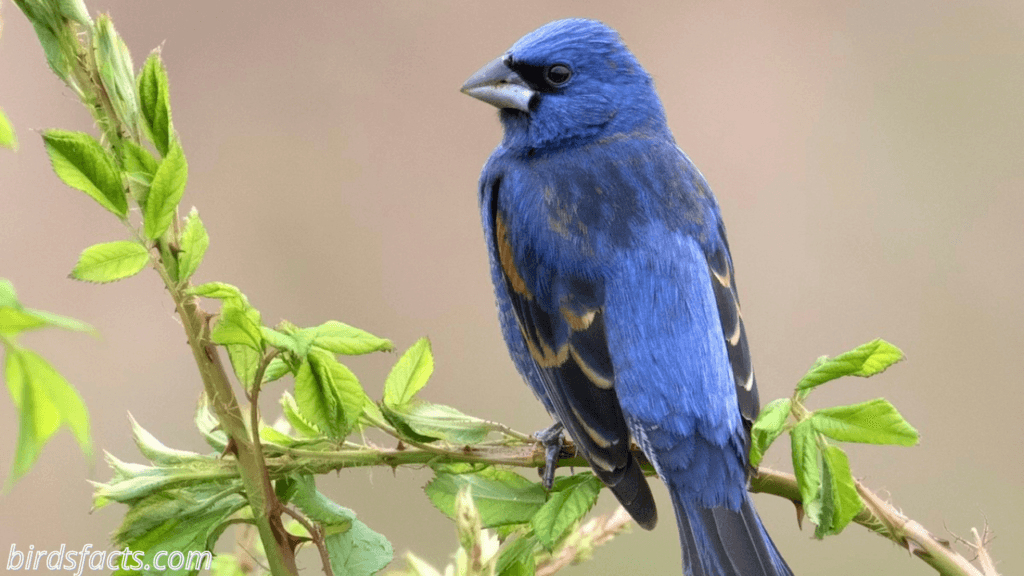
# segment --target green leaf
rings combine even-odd
[[[90,456],[92,451],[87,409],[77,391],[42,357],[28,349],[7,349],[5,361],[5,378],[13,401],[19,412],[19,433],[17,449],[8,481],[9,485],[25,474],[35,462],[43,446],[61,426],[66,426],[72,432],[84,454]]]
[[[71,132],[59,130],[48,130],[43,133],[44,144],[55,172],[70,187],[83,191],[108,210],[123,219],[127,214],[127,200],[119,171],[114,161],[103,147],[90,135],[80,132]]]
[[[94,335],[99,334],[92,326],[72,318],[40,310],[25,308],[18,300],[13,285],[7,280],[0,277],[0,335],[13,336],[24,331],[50,326],[72,331],[85,332]]]
[[[168,447],[140,425],[129,412],[129,418],[132,428],[133,438],[137,447],[146,458],[155,464],[166,466],[185,464],[206,460],[209,458],[196,453]]]
[[[502,550],[497,563],[496,571],[499,576],[534,576],[536,570],[535,561],[535,550],[539,544],[537,537],[531,534],[524,534],[505,546]]]
[[[783,398],[774,400],[762,409],[751,431],[750,465],[754,467],[758,466],[768,448],[785,430],[785,425],[791,410],[791,399]]]
[[[192,562],[191,571],[188,566],[160,571],[161,574],[182,575],[198,573],[199,568],[207,569],[207,561],[212,561],[213,554],[202,554],[210,550],[224,530],[224,522],[248,504],[237,492],[237,488],[226,490],[227,486],[215,483],[204,483],[183,488],[163,491],[131,503],[121,526],[115,533],[113,539],[118,548],[126,547],[136,552],[145,552],[139,558],[141,565],[155,566],[156,555],[163,553],[162,564],[169,567],[169,553],[180,552],[184,554],[183,562]],[[119,575],[146,573],[155,574],[154,570],[142,572],[122,569],[113,573]],[[127,566],[131,567],[135,559],[129,559]],[[203,559],[200,567],[194,564]]]
[[[324,526],[345,526],[355,520],[356,516],[355,512],[334,502],[316,489],[314,477],[309,474],[291,478],[294,483],[291,501],[304,513],[311,519]]]
[[[236,287],[230,284],[219,282],[209,282],[194,287],[188,290],[188,294],[225,301],[233,301],[247,305],[248,301],[242,292]]]
[[[285,391],[282,395],[280,400],[285,418],[298,433],[303,436],[309,438],[318,438],[323,436],[323,433],[310,421],[302,415],[294,398],[289,392]]]
[[[532,482],[511,471],[488,468],[479,472],[466,474],[452,474],[440,471],[424,489],[429,499],[441,512],[454,519],[455,515],[455,500],[460,488],[467,485],[471,487],[473,498],[481,517],[484,528],[528,522],[546,502],[546,494],[540,484]]]
[[[530,522],[535,534],[542,545],[549,551],[553,549],[567,530],[586,515],[596,502],[603,483],[591,473],[587,472],[558,480],[549,499],[531,519]]]
[[[301,366],[295,378],[295,398],[301,413],[309,422],[332,437],[338,439],[345,437],[356,424],[368,400],[354,374],[328,354],[313,352]]]
[[[799,488],[804,509],[810,519],[815,523],[819,522],[821,510],[821,473],[819,465],[819,452],[817,442],[817,434],[809,421],[805,420],[793,427],[790,433],[791,437],[793,465]]]
[[[133,276],[142,270],[150,262],[150,252],[143,246],[133,241],[116,241],[91,246],[83,251],[70,275],[73,279],[97,283],[107,283]]]
[[[356,376],[345,366],[328,354],[313,351],[307,357],[308,363],[312,366],[314,375],[322,388],[332,397],[336,408],[335,417],[335,427],[338,431],[336,438],[341,438],[347,435],[356,425],[366,405],[369,401]]]
[[[868,377],[881,372],[904,357],[900,349],[882,339],[877,339],[831,359],[820,360],[800,381],[797,385],[797,390],[806,390],[843,376],[851,376]]]
[[[819,539],[829,535],[839,534],[862,509],[864,505],[857,492],[854,480],[851,474],[847,457],[844,451],[835,446],[828,445],[822,453],[822,501],[821,518],[814,535]]]
[[[357,355],[380,351],[389,351],[393,349],[391,341],[374,336],[366,332],[343,323],[332,320],[313,328],[302,329],[300,333],[311,334],[312,344],[336,354],[351,355]]]
[[[394,408],[399,407],[409,402],[426,383],[433,372],[433,360],[430,343],[427,338],[421,338],[405,352],[389,373],[385,383],[383,400],[385,405]]]
[[[279,332],[273,329],[263,326],[261,331],[267,344],[279,350],[290,352],[295,355],[297,359],[304,359],[310,350],[308,344],[304,350],[293,336]]]
[[[48,63],[55,74],[80,94],[81,90],[77,85],[71,75],[71,63],[62,48],[58,33],[67,38],[69,31],[61,20],[61,14],[54,10],[55,6],[47,2],[43,2],[24,0],[15,0],[15,4],[19,7],[33,26],[43,49]]]
[[[92,22],[85,4],[82,0],[57,0],[56,5],[61,15],[85,27],[91,26]]]
[[[181,251],[178,255],[179,269],[179,281],[183,282],[188,280],[195,272],[202,261],[209,244],[209,237],[196,208],[193,207],[185,221],[181,237]]]
[[[873,400],[859,404],[822,409],[814,412],[810,420],[816,430],[829,437],[839,441],[912,446],[919,442],[918,432],[908,423],[891,403],[881,397]]]
[[[18,150],[18,143],[16,135],[12,125],[4,113],[2,109],[0,109],[0,147],[5,147],[14,150]]]
[[[261,353],[263,352],[263,342],[259,312],[254,309],[231,304],[226,302],[210,335],[212,341],[221,345],[242,345],[247,346]]]
[[[167,156],[173,145],[173,130],[169,100],[169,91],[166,71],[160,56],[159,49],[150,54],[138,78],[138,92],[140,97],[142,114],[151,139],[162,156]]]
[[[122,145],[122,160],[128,181],[130,192],[144,210],[153,177],[159,167],[159,163],[150,152],[130,140],[123,140]]]
[[[324,540],[333,573],[355,576],[372,576],[382,570],[393,560],[394,554],[393,546],[384,536],[374,531],[357,518],[346,531],[326,536]]]
[[[262,358],[261,353],[249,344],[231,344],[226,346],[233,371],[239,383],[241,383],[246,390],[251,390],[255,379],[259,364]]]
[[[183,194],[187,182],[188,170],[187,162],[180,145],[176,141],[159,166],[153,178],[146,201],[144,212],[144,231],[147,237],[154,240],[159,239],[170,226],[175,216],[177,207]]]
[[[101,14],[97,19],[93,32],[93,47],[96,64],[101,82],[116,116],[127,128],[130,134],[139,135],[139,100],[135,84],[134,67],[129,50],[122,39],[117,33],[109,16]]]
[[[275,357],[268,365],[264,375],[264,384],[275,381],[287,374],[291,372],[291,368],[289,364],[279,357]]]
[[[465,414],[449,406],[420,401],[414,401],[393,409],[384,404],[385,413],[389,418],[396,417],[418,435],[432,440],[441,439],[453,444],[468,445],[478,444],[486,438],[492,427],[488,422]]]

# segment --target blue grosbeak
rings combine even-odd
[[[548,410],[570,435],[595,472],[642,527],[652,529],[658,517],[650,489],[629,444],[635,440],[668,487],[675,510],[683,553],[683,572],[692,575],[783,575],[792,574],[764,529],[746,489],[751,426],[760,407],[735,285],[731,258],[717,202],[699,171],[676,145],[651,79],[613,30],[596,21],[573,19],[552,22],[525,36],[466,82],[461,91],[499,108],[505,136],[488,161],[480,179],[479,200],[503,332],[515,365]]]

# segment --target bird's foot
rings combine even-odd
[[[563,445],[563,439],[564,429],[561,423],[556,422],[550,427],[535,433],[534,437],[538,439],[545,447],[545,463],[541,475],[544,488],[548,491],[552,490],[556,467]]]

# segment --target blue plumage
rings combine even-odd
[[[791,573],[762,526],[746,490],[750,428],[759,406],[726,238],[717,203],[702,176],[674,142],[651,79],[611,28],[591,20],[562,20],[533,31],[468,80],[462,91],[498,107],[505,137],[485,166],[480,183],[480,204],[503,332],[517,368],[554,418],[564,426],[594,470],[643,528],[653,528],[657,518],[649,487],[628,447],[631,439],[639,445],[671,492],[683,551],[684,573],[695,575],[783,575]]]

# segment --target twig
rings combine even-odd
[[[312,525],[303,515],[283,505],[281,507],[282,511],[292,517],[297,521],[309,532],[311,539],[318,549],[321,559],[324,572],[326,576],[334,576],[333,570],[331,566],[330,559],[324,540],[323,531],[317,526]]]

